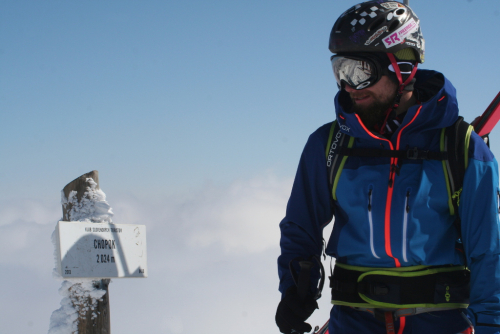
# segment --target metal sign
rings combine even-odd
[[[56,230],[58,258],[58,270],[62,277],[67,278],[113,278],[136,277],[147,277],[146,225],[70,222],[59,221]]]

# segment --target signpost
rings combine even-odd
[[[68,310],[61,301],[62,307],[52,313],[49,334],[69,333],[90,334],[110,334],[109,292],[108,287],[111,278],[147,277],[146,229],[144,225],[120,224],[113,224],[111,218],[113,214],[111,208],[105,199],[105,195],[99,188],[99,178],[96,170],[79,177],[65,186],[62,192],[63,221],[58,222],[55,233],[57,261],[57,272],[68,281],[63,282],[63,293],[70,301]],[[88,278],[93,279],[89,289]],[[99,292],[96,294],[92,293],[92,289]],[[79,317],[73,318],[74,312]]]
[[[73,222],[60,221],[57,226],[56,231],[58,259],[58,269],[61,276],[65,278],[114,278],[137,277],[147,277],[146,227],[142,225],[97,223]]]

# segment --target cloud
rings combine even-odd
[[[20,222],[30,222],[38,224],[52,224],[56,220],[62,217],[62,206],[61,206],[59,193],[51,199],[43,198],[36,199],[10,200],[0,201],[0,226],[12,224]]]
[[[30,270],[34,270],[39,275],[51,274],[54,264],[53,256],[54,248],[52,245],[50,237],[55,226],[55,223],[42,225],[35,222],[25,222],[19,219],[12,223],[0,226],[0,265],[4,268],[12,265],[25,267]]]
[[[206,188],[196,198],[185,205],[181,213],[182,229],[188,231],[188,245],[193,248],[202,248],[214,244],[220,244],[228,254],[236,254],[257,253],[275,247],[279,236],[278,222],[283,218],[287,201],[291,186],[291,180],[279,180],[270,174],[262,177],[244,181],[239,181],[232,184],[226,189]]]
[[[113,279],[110,286],[111,324],[114,332],[123,334],[139,332],[174,334],[203,331],[222,333],[248,333],[277,331],[274,321],[274,313],[279,300],[276,260],[279,253],[279,221],[283,218],[292,183],[292,179],[282,179],[270,173],[258,177],[236,181],[226,186],[208,185],[187,191],[183,194],[166,195],[160,198],[107,197],[115,215],[113,221],[117,223],[144,224],[147,228],[148,269],[150,277],[143,279]],[[60,204],[47,207],[40,201],[26,200],[10,211],[0,228],[0,264],[3,268],[0,283],[14,291],[22,291],[30,285],[30,295],[7,307],[1,309],[0,321],[5,329],[15,332],[22,323],[22,333],[47,333],[51,313],[60,307],[61,297],[58,293],[61,282],[53,279],[51,273],[54,266],[51,235],[61,214]],[[310,321],[316,325],[323,323],[328,316],[328,298],[323,298],[321,309]],[[18,278],[16,273],[22,273],[22,279]],[[0,207],[6,207],[6,203],[0,203]]]
[[[140,202],[132,198],[120,199],[114,203],[112,199],[108,199],[115,214],[114,223],[123,223],[146,224],[148,229],[148,233],[160,233],[179,247],[186,247],[192,249],[199,249],[214,245],[222,247],[226,253],[234,255],[261,252],[276,246],[279,235],[278,223],[284,217],[286,205],[292,184],[292,179],[281,180],[269,172],[264,175],[248,180],[238,180],[225,187],[209,184],[192,191],[190,195],[181,198],[175,197],[166,197],[160,204],[154,205],[150,202]]]

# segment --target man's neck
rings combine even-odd
[[[410,107],[416,104],[417,102],[415,95],[412,91],[405,91],[402,96],[400,101],[399,106],[396,110],[396,114],[398,115],[403,113],[407,111]]]

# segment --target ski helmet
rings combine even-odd
[[[393,53],[398,58],[407,59],[412,58],[420,63],[424,63],[425,51],[425,41],[422,34],[418,18],[410,7],[396,1],[379,1],[363,2],[352,7],[342,14],[335,23],[330,35],[329,48],[332,53],[374,52]],[[412,50],[415,55],[410,55]]]

